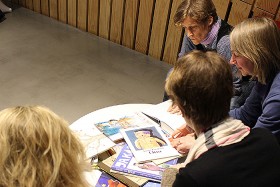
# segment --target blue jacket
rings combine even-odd
[[[275,77],[273,81],[265,85],[261,84],[257,81],[250,95],[245,102],[245,104],[241,107],[230,111],[230,115],[234,118],[239,119],[246,125],[256,128],[258,127],[267,129],[273,133],[277,138],[280,143],[280,71]]]

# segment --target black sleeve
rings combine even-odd
[[[173,184],[173,187],[184,187],[182,186],[191,187],[198,187],[198,184],[197,183],[189,174],[185,172],[183,174],[183,170],[181,168],[179,172],[176,176],[176,178]]]

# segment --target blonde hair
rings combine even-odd
[[[1,152],[0,163],[0,186],[36,187],[40,186],[49,187],[53,186],[70,187],[77,187],[88,186],[82,173],[85,169],[84,159],[85,157],[83,148],[81,144],[73,134],[69,128],[67,122],[47,108],[40,106],[17,106],[19,107],[9,108],[0,111],[0,148]]]
[[[280,70],[280,33],[279,29],[273,20],[269,18],[261,17],[263,18],[252,18],[245,20],[239,24],[235,27],[230,35],[231,48],[233,52],[237,53],[237,55],[243,56],[250,60],[254,65],[253,78],[257,77],[260,83],[265,84],[273,79]]]

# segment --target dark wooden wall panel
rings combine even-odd
[[[33,10],[33,0],[26,0],[26,7],[31,10]]]
[[[50,17],[55,18],[53,19],[58,19],[58,0],[49,0],[50,12]]]
[[[276,12],[278,9],[279,4],[279,0],[256,0],[256,7],[266,11],[272,14],[276,14],[278,12]]]
[[[68,0],[68,24],[69,24],[75,27],[77,26],[77,0]]]
[[[47,0],[41,0],[41,13],[47,16],[49,16],[49,1]]]
[[[166,34],[168,16],[171,2],[170,0],[157,0],[155,6],[153,21],[152,27],[151,36],[149,47],[149,55],[154,57],[158,59],[161,59],[163,52],[164,45],[165,39],[165,32]]]
[[[78,5],[77,18],[77,27],[82,30],[86,31],[87,29],[87,0],[79,0],[77,1]]]
[[[163,60],[167,62],[170,62],[175,63],[177,59],[178,52],[180,48],[181,41],[183,36],[183,29],[180,27],[176,27],[174,23],[173,18],[176,12],[177,8],[182,1],[183,0],[173,0],[171,12],[169,21],[167,34],[164,51]]]
[[[139,14],[138,19],[136,36],[135,43],[135,50],[136,50],[142,53],[147,54],[149,45],[150,34],[152,22],[153,10],[155,2],[155,0],[140,0],[139,10]]]
[[[228,0],[213,0],[213,2],[215,5],[218,16],[222,19],[225,19],[226,14],[230,1]]]
[[[232,0],[232,5],[228,21],[228,23],[234,26],[239,23],[243,20],[248,18],[251,10],[252,9],[252,5],[246,3],[239,0]]]
[[[123,28],[122,45],[123,45],[129,48],[134,49],[135,39],[136,27],[137,21],[137,17],[139,2],[138,0],[127,0],[125,5],[124,24]]]
[[[59,21],[66,23],[67,23],[67,4],[66,0],[58,0],[58,17]]]
[[[109,39],[110,25],[111,7],[111,0],[100,0],[100,8],[99,25],[99,36],[105,38],[105,39]]]
[[[39,0],[33,0],[33,7],[35,12],[41,13],[41,1]]]
[[[96,35],[100,34],[98,33],[99,15],[99,0],[88,0],[88,32],[92,33]]]
[[[111,21],[110,38],[111,41],[116,43],[121,44],[122,34],[123,21],[124,11],[124,0],[112,0],[112,4]]]
[[[252,17],[270,17],[272,20],[274,17],[274,15],[268,12],[263,10],[256,7],[255,7],[253,11],[253,13]]]

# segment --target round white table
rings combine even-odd
[[[125,116],[131,115],[136,112],[139,111],[141,111],[150,107],[154,105],[152,104],[123,104],[121,105],[117,105],[104,108],[94,111],[80,118],[71,124],[71,128],[75,129],[79,129],[86,128],[91,125],[99,122],[104,121],[115,118],[119,118]]]

